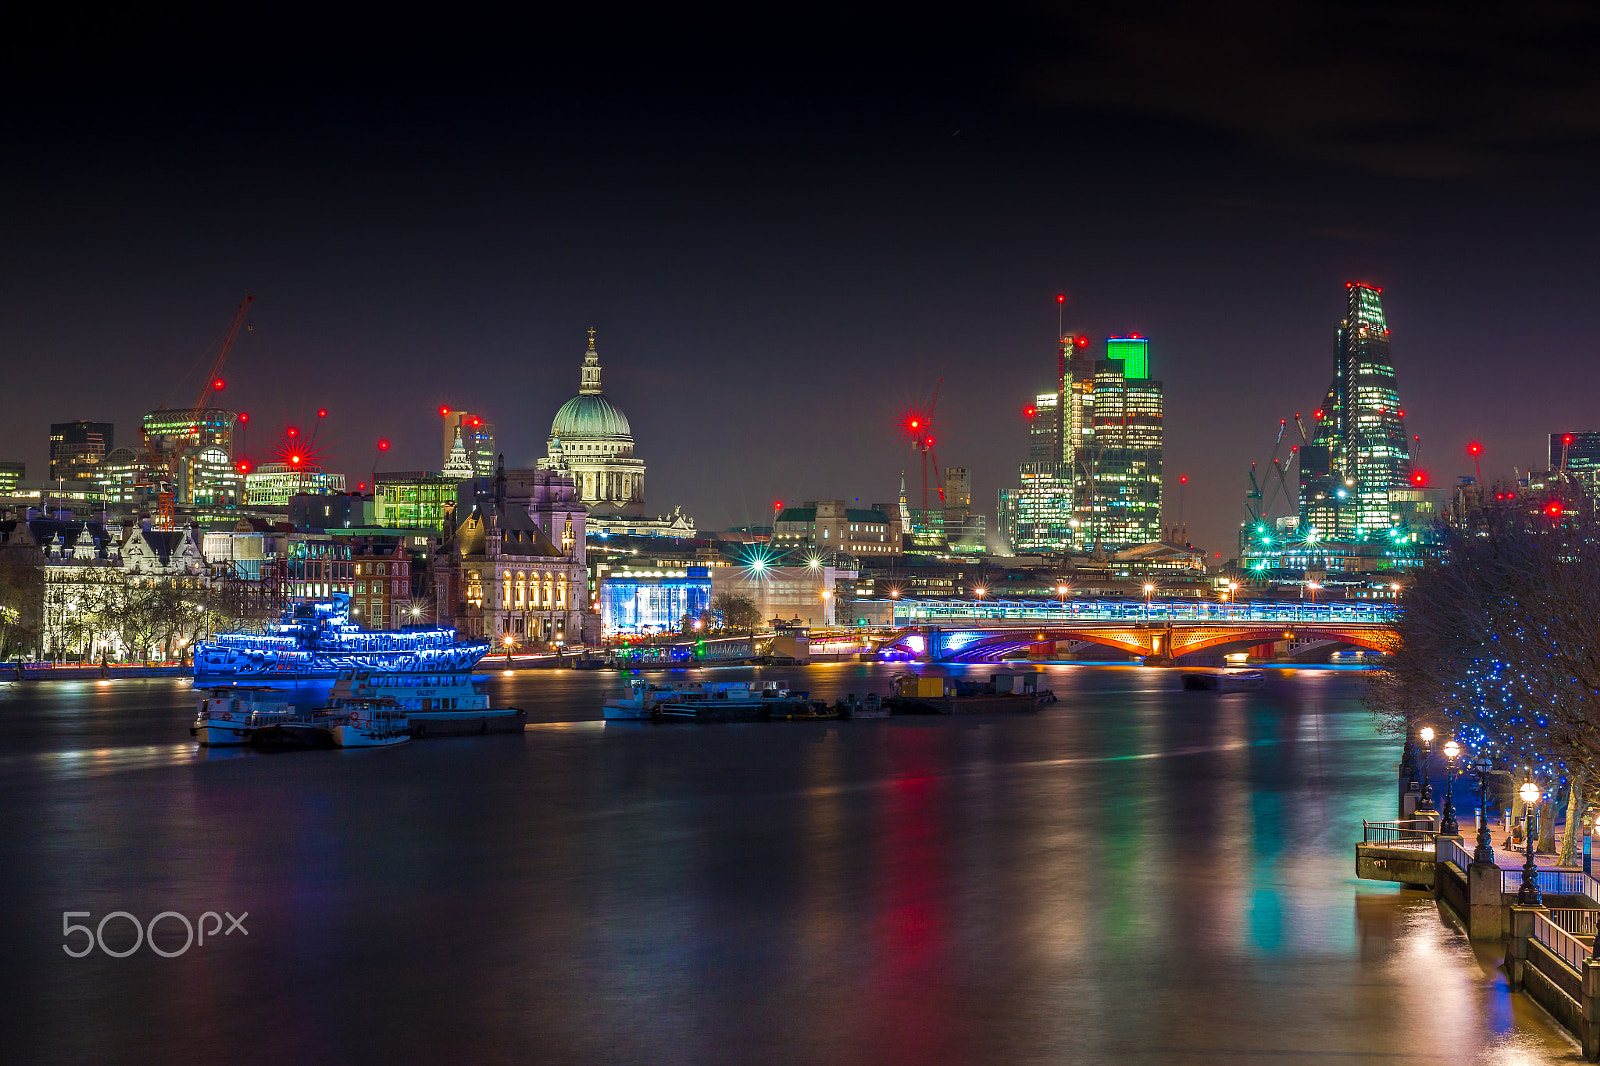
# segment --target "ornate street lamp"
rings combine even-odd
[[[1486,757],[1481,757],[1471,764],[1478,776],[1479,814],[1477,840],[1473,856],[1473,863],[1494,863],[1494,857],[1488,828],[1487,783],[1493,764],[1492,760]]]
[[[1419,806],[1432,810],[1432,800],[1430,774],[1431,750],[1431,745],[1435,735],[1434,730],[1428,726],[1423,726],[1418,733],[1423,742],[1424,750],[1421,767],[1422,775],[1422,787],[1419,799]]]
[[[1519,793],[1524,803],[1528,824],[1525,831],[1526,843],[1526,860],[1522,870],[1522,879],[1518,894],[1518,904],[1526,906],[1542,906],[1542,895],[1537,883],[1537,870],[1534,860],[1534,806],[1540,799],[1541,791],[1536,783],[1528,781],[1521,786]]]
[[[1453,836],[1460,834],[1453,807],[1453,779],[1455,775],[1455,762],[1460,753],[1460,746],[1452,739],[1445,744],[1443,749],[1447,759],[1446,793],[1440,830],[1441,834]]]

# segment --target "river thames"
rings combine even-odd
[[[1397,747],[1361,704],[1361,673],[1334,669],[1270,671],[1264,689],[1238,693],[1180,692],[1176,673],[1129,667],[1044,667],[1060,702],[1017,717],[689,725],[601,724],[599,704],[622,686],[616,672],[491,672],[494,701],[530,710],[524,734],[422,741],[387,750],[269,754],[199,750],[190,737],[191,688],[175,680],[0,685],[0,807],[4,813],[5,958],[0,1060],[7,1062],[201,1062],[942,1064],[947,1063],[1536,1063],[1579,1061],[1577,1045],[1525,999],[1507,993],[1499,945],[1472,945],[1427,895],[1355,879],[1353,849],[1362,818],[1392,818]],[[676,676],[782,678],[821,697],[886,690],[888,667],[836,664]],[[111,918],[92,951],[63,922],[96,925],[117,910],[147,923],[158,914],[248,916],[186,949],[182,920],[168,917],[138,950],[129,919]]]

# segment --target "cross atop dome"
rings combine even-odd
[[[601,376],[601,369],[595,344],[595,329],[589,329],[589,343],[582,370],[580,386],[580,395],[602,395]]]

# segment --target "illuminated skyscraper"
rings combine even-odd
[[[1404,514],[1420,490],[1412,484],[1412,461],[1390,353],[1389,335],[1378,287],[1360,283],[1347,283],[1347,313],[1336,334],[1334,376],[1317,415],[1319,422],[1312,441],[1300,454],[1302,527],[1326,538],[1358,540],[1402,524]]]
[[[1108,338],[1107,359],[1096,362],[1084,397],[1085,442],[1078,447],[1077,464],[1081,487],[1075,503],[1080,548],[1114,551],[1162,539],[1162,489],[1164,438],[1164,396],[1162,382],[1151,379],[1148,339],[1136,336]]]

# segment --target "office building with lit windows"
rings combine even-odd
[[[318,470],[307,470],[284,461],[274,461],[262,464],[245,476],[245,496],[250,506],[257,509],[280,510],[287,512],[290,498],[297,495],[318,495],[345,492],[345,476],[340,473],[331,473]]]
[[[1592,495],[1600,492],[1600,431],[1569,431],[1549,434],[1548,444],[1549,470],[1553,475],[1564,475],[1581,486]]]
[[[846,500],[821,500],[783,508],[774,518],[771,542],[774,551],[840,552],[870,560],[897,557],[902,553],[902,529],[895,509],[885,504],[875,504],[869,508],[852,507]]]
[[[419,529],[435,531],[442,529],[446,514],[454,511],[459,481],[455,477],[423,471],[379,472],[374,475],[373,498],[373,521],[376,526],[388,529]],[[459,480],[471,480],[470,474]]]
[[[85,421],[79,421],[50,425],[50,481],[97,480],[97,466],[114,447],[114,424]]]
[[[161,408],[144,415],[141,427],[141,448],[151,474],[169,486],[175,503],[184,506],[224,506],[240,503],[241,477],[233,462],[233,434],[238,420],[234,412],[209,407],[196,414],[191,410]]]
[[[1300,453],[1300,527],[1306,531],[1315,530],[1319,538],[1357,541],[1405,526],[1422,513],[1420,487],[1413,483],[1412,457],[1397,388],[1380,288],[1362,283],[1347,283],[1347,310],[1335,336],[1334,374],[1321,406],[1315,413],[1316,425],[1312,438]]]
[[[1136,336],[1108,338],[1108,358],[1096,362],[1089,389],[1083,389],[1083,421],[1092,431],[1076,451],[1079,490],[1075,504],[1077,543],[1081,550],[1113,552],[1161,540],[1164,437],[1164,395],[1162,382],[1152,378],[1148,339]]]

